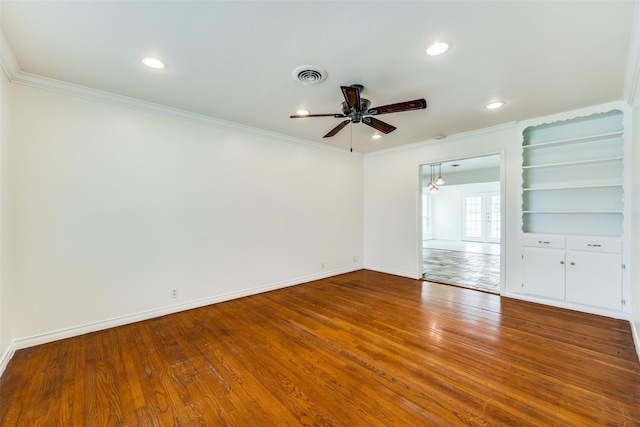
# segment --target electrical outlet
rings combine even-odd
[[[177,288],[173,288],[171,291],[171,298],[178,298],[178,290]]]
[[[360,260],[359,256],[354,256],[353,258],[353,262],[359,262]]]

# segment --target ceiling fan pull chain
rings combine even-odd
[[[353,152],[353,124],[351,124],[350,129],[350,147],[350,152]]]

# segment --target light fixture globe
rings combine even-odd
[[[433,180],[434,174],[434,164],[428,166],[430,166],[430,180],[428,184],[427,185],[427,189],[429,193],[433,195],[438,193],[439,190],[437,186],[434,182]]]
[[[439,167],[439,171],[438,176],[435,181],[435,184],[438,185],[443,185],[445,184],[445,180],[442,175],[441,170],[441,164],[442,166],[441,162],[438,166]]]

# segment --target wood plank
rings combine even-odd
[[[433,425],[474,425],[563,426],[640,425],[640,367],[628,322],[506,298],[481,292],[364,270],[17,351],[0,380],[0,425],[5,426],[59,425],[134,426],[183,425],[205,426],[306,425],[346,426]]]

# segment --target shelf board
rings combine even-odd
[[[612,162],[621,161],[625,158],[622,156],[615,156],[617,157],[612,157],[595,159],[575,161],[554,163],[543,164],[535,165],[526,165],[522,168],[526,170],[529,169],[543,168],[556,167],[561,167],[570,166],[583,165],[603,163],[607,163]]]
[[[526,191],[536,191],[559,190],[566,190],[587,189],[606,188],[610,188],[623,187],[623,183],[615,183],[611,184],[596,184],[574,185],[559,186],[539,187],[525,187],[521,190]]]
[[[623,214],[623,211],[619,210],[522,210],[523,214]]]
[[[594,141],[607,138],[615,137],[623,135],[623,131],[615,131],[617,132],[603,133],[605,134],[592,135],[581,137],[558,140],[539,143],[535,144],[523,145],[524,149],[540,148],[554,146],[564,145]]]

